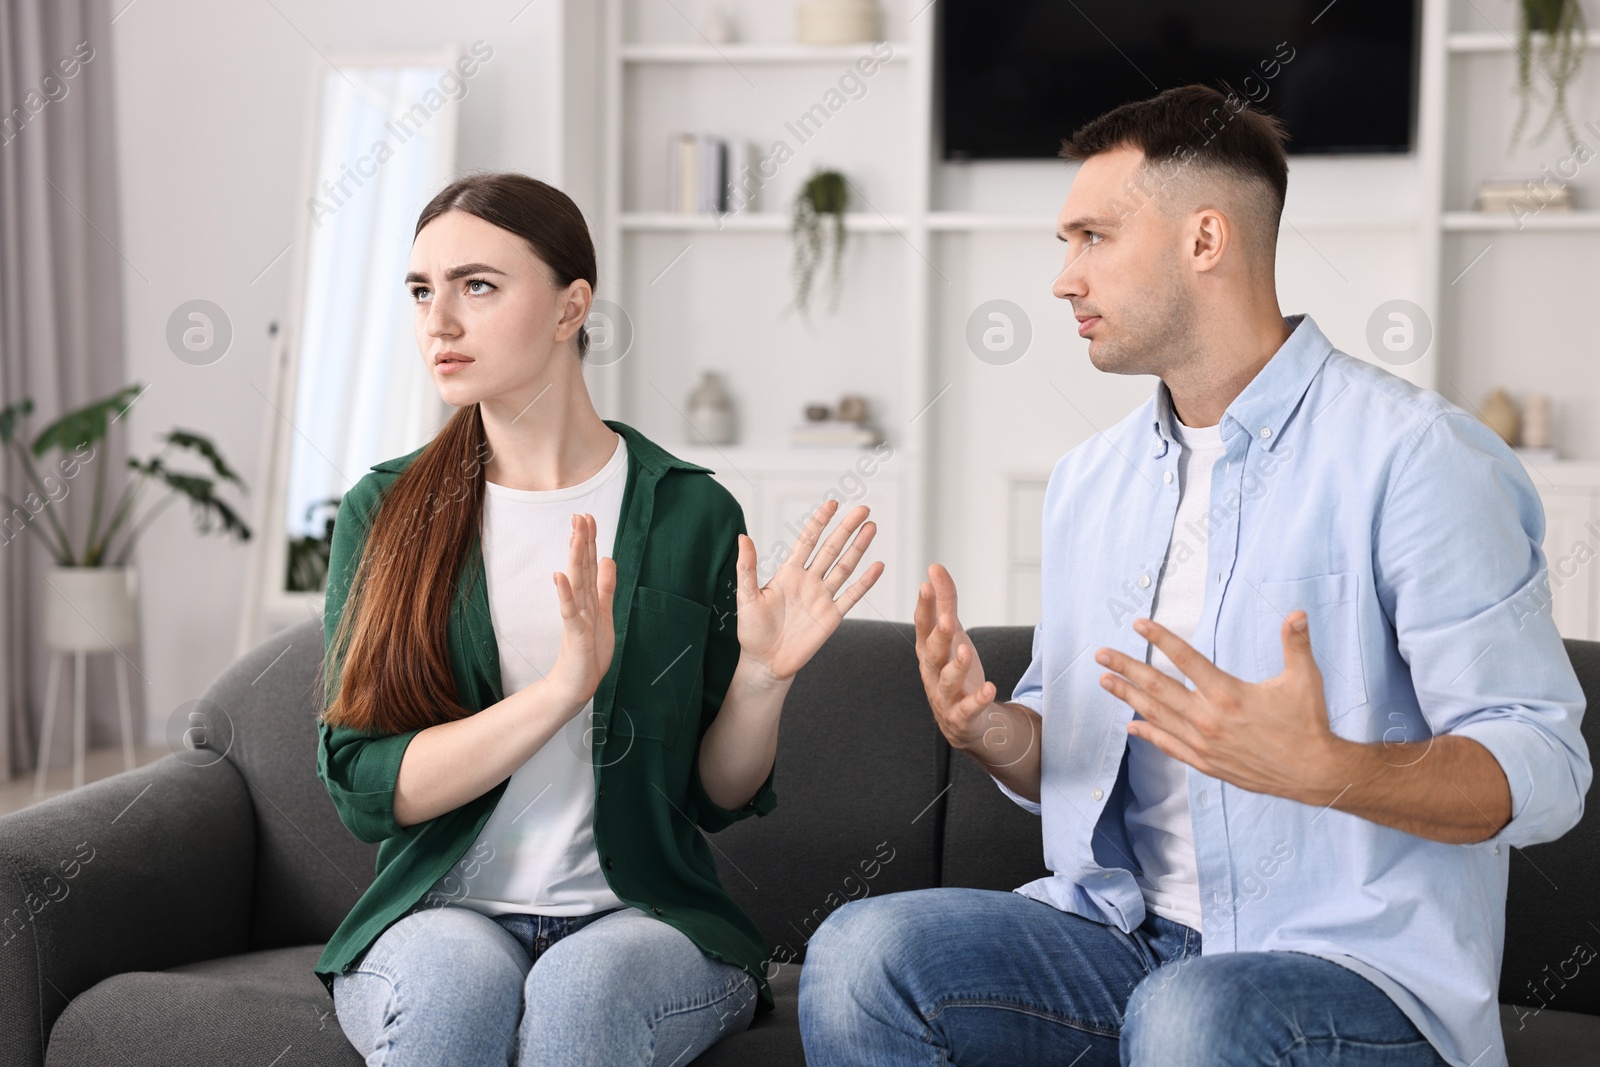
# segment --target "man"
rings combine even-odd
[[[1047,876],[1009,893],[944,887],[846,903],[814,935],[802,973],[800,1018],[811,1064],[1184,1064],[1489,1065],[1506,1063],[1496,1004],[1510,848],[1555,839],[1579,821],[1592,771],[1579,728],[1585,700],[1549,614],[1541,504],[1514,454],[1482,423],[1436,395],[1333,348],[1308,315],[1281,316],[1274,287],[1274,253],[1288,175],[1280,123],[1200,85],[1119,107],[1076,132],[1061,156],[1082,163],[1057,222],[1067,259],[1053,292],[1072,304],[1097,369],[1160,377],[1152,400],[1057,463],[1045,496],[1042,612],[1030,665],[1007,704],[998,697],[958,619],[955,583],[935,564],[916,606],[917,652],[931,709],[950,744],[978,761],[1010,798],[1041,817]]]

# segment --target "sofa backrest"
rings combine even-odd
[[[377,846],[359,841],[344,827],[316,770],[320,670],[325,648],[321,619],[309,619],[270,636],[222,672],[207,689],[198,708],[208,719],[207,729],[248,784],[256,816],[256,865],[249,947],[263,949],[326,941],[373,880]]]
[[[768,815],[744,819],[707,839],[713,844],[722,883],[768,937],[776,963],[799,962],[811,935],[831,912],[852,898],[937,885],[940,828],[950,752],[928,710],[918,673],[912,626],[903,623],[848,619],[796,678],[782,716],[774,782],[778,804]]]
[[[941,885],[1008,891],[1049,873],[1044,865],[1041,820],[1002,794],[992,778],[968,756],[952,753],[941,856]],[[969,632],[989,680],[993,682],[1001,699],[1008,698],[1031,659],[1032,626],[975,627]]]
[[[1510,851],[1505,945],[1499,996],[1501,1002],[1530,1008],[1600,1015],[1600,805],[1592,788],[1579,824],[1556,841]],[[1600,764],[1600,642],[1568,639],[1565,645],[1588,701],[1582,726],[1593,764]]]
[[[1008,890],[1044,874],[1039,819],[1009,801],[968,757],[950,752],[922,696],[910,624],[848,619],[795,681],[782,719],[775,784],[780,803],[769,815],[744,820],[711,837],[723,884],[769,938],[776,960],[803,959],[805,942],[832,910],[860,896],[940,885]],[[316,717],[323,644],[321,621],[313,618],[270,637],[219,674],[201,700],[214,734],[249,787],[257,826],[250,948],[260,949],[326,941],[372,879],[377,846],[356,841],[342,825],[316,773]],[[1500,999],[1507,1003],[1600,1015],[1600,805],[1590,803],[1579,825],[1556,841],[1512,852]],[[972,638],[998,691],[1009,694],[1029,660],[1032,629],[1018,626],[974,628]],[[1592,708],[1600,707],[1600,643],[1568,639],[1565,644]],[[1586,713],[1583,728],[1591,753],[1600,753],[1600,716]]]

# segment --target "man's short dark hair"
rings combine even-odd
[[[1274,244],[1287,189],[1288,165],[1284,145],[1290,137],[1280,119],[1253,109],[1245,98],[1196,83],[1164,91],[1151,98],[1124,104],[1088,122],[1063,141],[1059,157],[1074,163],[1116,148],[1129,147],[1141,150],[1148,166],[1159,167],[1162,179],[1170,179],[1180,168],[1195,167],[1208,172],[1219,172],[1257,187],[1270,199],[1259,216]]]

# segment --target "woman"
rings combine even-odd
[[[331,992],[343,1031],[371,1064],[683,1064],[772,1005],[761,933],[722,888],[704,835],[770,808],[779,717],[790,681],[883,571],[877,562],[845,588],[875,532],[859,506],[823,541],[835,504],[819,508],[774,578],[757,588],[754,551],[737,504],[705,469],[674,458],[630,427],[598,418],[580,368],[596,274],[594,249],[581,213],[567,196],[540,181],[511,173],[468,176],[443,189],[420,214],[406,281],[414,302],[416,342],[444,399],[459,409],[427,446],[374,467],[345,495],[333,536],[325,614],[328,665],[317,766],[344,823],[361,840],[379,843],[375,879],[335,933],[314,969]]]

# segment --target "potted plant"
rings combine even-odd
[[[830,312],[836,308],[839,292],[840,267],[845,239],[844,218],[849,198],[847,181],[840,172],[817,170],[807,179],[795,201],[791,232],[795,240],[794,271],[797,289],[796,306],[806,314],[816,272],[824,258],[824,227],[828,224],[832,261],[830,275]]]
[[[1536,61],[1553,90],[1550,114],[1536,136],[1536,141],[1544,139],[1553,120],[1559,114],[1570,141],[1578,140],[1575,129],[1567,112],[1567,91],[1581,64],[1586,42],[1586,22],[1580,0],[1518,0],[1518,88],[1521,104],[1511,137],[1511,146],[1516,144],[1525,122],[1532,95],[1532,69]],[[1532,37],[1536,33],[1541,35],[1536,47]]]
[[[326,511],[321,535],[316,536],[304,535],[290,539],[285,587],[288,592],[314,592],[324,590],[331,551],[332,535],[338,508],[342,502],[342,496],[314,501],[306,510],[306,521],[310,523],[319,511]]]
[[[125,644],[135,636],[131,569],[126,564],[128,553],[155,516],[176,499],[189,499],[199,531],[210,532],[219,521],[223,531],[247,541],[251,532],[231,507],[214,493],[217,480],[233,482],[244,492],[245,486],[207,437],[176,428],[163,436],[163,449],[144,461],[130,457],[127,464],[135,473],[106,518],[103,508],[106,463],[97,464],[87,529],[81,548],[72,542],[54,507],[69,495],[82,466],[96,458],[96,447],[142,390],[137,383],[56,419],[25,444],[21,426],[33,410],[31,397],[0,410],[0,445],[13,451],[33,488],[23,503],[0,493],[7,514],[0,516],[0,540],[8,541],[28,528],[47,545],[55,564],[47,578],[63,596],[47,599],[45,626],[48,644],[54,649],[101,650]],[[196,452],[209,466],[209,473],[192,473],[169,468],[166,455],[169,447]],[[147,486],[153,483],[166,488],[164,496],[135,520],[134,511]],[[64,455],[42,475],[34,461],[54,450]]]

